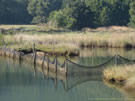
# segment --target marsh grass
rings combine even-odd
[[[121,80],[126,81],[127,81],[127,80],[135,75],[135,65],[123,65],[125,66],[122,65],[120,66],[116,66],[109,68],[105,69],[104,72],[104,78],[108,80],[109,81],[113,80],[114,79],[118,84]]]
[[[54,51],[58,52],[59,51],[64,52],[69,51],[73,51],[80,48],[94,47],[113,48],[135,48],[135,36],[134,31],[124,32],[123,31],[119,32],[107,32],[97,31],[99,30],[93,32],[91,31],[74,31],[67,32],[69,31],[63,31],[63,29],[61,28],[50,28],[45,25],[11,25],[1,25],[0,28],[8,29],[13,28],[19,28],[24,27],[33,30],[37,30],[40,32],[18,32],[15,34],[9,34],[3,35],[4,43],[0,44],[3,45],[10,46],[10,47],[18,49],[27,48],[31,48],[33,43],[35,43],[37,48],[41,50],[48,51]],[[54,30],[50,32],[50,30]],[[43,32],[41,31],[44,30]]]
[[[135,99],[135,65],[126,65],[124,66],[120,66],[116,67],[108,68],[104,70],[104,79],[105,77],[104,81],[107,86],[112,88],[116,88],[118,90],[122,93],[123,93],[128,96],[129,100],[134,101]],[[120,80],[119,82],[120,78],[122,81],[124,78],[125,82],[121,84]],[[111,79],[112,81],[112,78],[115,79],[116,82],[110,82]]]
[[[105,81],[112,83],[115,85],[121,85],[121,88],[125,90],[127,92],[133,93],[135,90],[135,65],[127,65],[123,66],[120,66],[116,67],[108,68],[104,70],[104,77]],[[125,82],[122,82],[123,81]]]
[[[55,34],[32,34],[22,33],[11,35],[6,35],[4,36],[4,40],[6,43],[7,44],[28,42],[29,43],[35,43],[43,45],[46,44],[51,45],[53,44],[59,46],[59,45],[73,47],[77,48],[84,47],[104,47],[109,48],[107,47],[114,48],[123,48],[128,47],[130,48],[135,47],[135,39],[134,41],[135,35],[133,33],[127,34],[113,34],[115,33],[109,34],[108,33],[102,34],[89,32],[86,34],[82,34],[84,33],[79,34],[76,32],[69,32],[71,33]]]

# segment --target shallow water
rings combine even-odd
[[[102,78],[102,74],[93,73],[92,76],[86,75],[71,75],[73,76],[68,75],[67,78],[63,77],[57,77],[52,73],[43,73],[42,68],[38,67],[34,67],[32,64],[28,63],[25,61],[20,64],[17,60],[13,60],[8,58],[2,57],[0,57],[0,100],[3,101],[9,101],[7,100],[14,101],[128,101],[129,99],[128,95],[116,89],[117,88],[110,87],[105,83],[104,82]],[[119,54],[125,57],[129,58],[134,59],[135,54],[135,50],[131,50],[107,49],[83,49],[85,50],[81,50],[81,52],[80,57],[69,58],[73,61],[79,64],[85,65],[87,66],[100,64],[104,62],[114,55]]]

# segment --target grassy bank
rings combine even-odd
[[[54,53],[59,53],[63,54],[68,53],[68,54],[73,53],[78,54],[77,50],[80,48],[89,47],[95,47],[114,48],[135,48],[135,42],[134,38],[135,38],[134,30],[126,27],[127,28],[119,27],[121,28],[115,27],[102,28],[92,29],[85,29],[82,31],[77,31],[71,32],[73,31],[67,31],[63,29],[59,28],[60,29],[54,28],[49,28],[45,26],[31,25],[13,25],[15,26],[9,25],[2,25],[0,28],[5,29],[9,29],[14,28],[16,29],[21,28],[25,29],[24,31],[20,31],[15,33],[9,34],[1,34],[0,37],[0,45],[4,45],[9,46],[16,49],[16,50],[23,49],[29,49],[31,48],[33,43],[37,44],[36,45],[36,48],[43,51]]]
[[[121,85],[122,88],[127,91],[134,91],[135,89],[135,65],[126,65],[124,66],[119,66],[108,68],[104,70],[104,79],[109,82],[117,85]]]
[[[135,47],[135,42],[134,37],[135,39],[135,34],[133,33],[122,34],[114,33],[105,33],[107,32],[100,34],[102,33],[96,33],[88,32],[87,34],[74,32],[66,33],[66,32],[62,34],[41,34],[35,33],[31,34],[23,33],[19,33],[11,35],[3,35],[3,39],[5,44],[9,45],[14,44],[18,44],[22,43],[24,44],[28,43],[32,43],[34,42],[40,45],[45,45],[45,44],[49,45],[62,46],[67,46],[72,48],[72,47],[76,48],[85,47],[100,47],[121,48],[125,48],[129,47],[130,48]]]
[[[135,42],[134,38],[135,38],[134,30],[129,30],[126,26],[127,30],[122,30],[122,27],[121,27],[116,30],[108,30],[104,30],[107,28],[90,29],[86,29],[83,31],[73,31],[75,32],[69,31],[71,32],[62,29],[58,29],[56,28],[54,29],[43,26],[29,25],[23,25],[17,27],[17,25],[14,25],[13,28],[22,28],[22,26],[24,27],[23,28],[28,30],[30,31],[26,32],[17,32],[16,34],[8,35],[4,35],[4,40],[6,44],[17,43],[24,42],[22,41],[31,42],[35,42],[41,45],[48,44],[53,44],[57,45],[68,46],[77,48],[84,47],[107,47],[118,48],[131,47],[129,48],[135,47]],[[0,26],[0,28],[2,28],[6,29],[6,26]],[[38,30],[40,31],[38,32],[32,32],[32,30]],[[11,26],[7,26],[7,28],[11,29]],[[29,30],[30,28],[31,30]],[[55,31],[56,30],[56,33]]]

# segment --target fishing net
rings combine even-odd
[[[103,75],[103,69],[108,68],[113,66],[126,65],[130,65],[135,64],[135,60],[133,60],[123,57],[119,55],[116,55],[112,57],[107,60],[103,63],[98,65],[92,66],[86,66],[78,64],[68,59],[67,60],[67,75],[68,73],[67,80],[67,85],[66,90],[69,90],[79,84],[90,80],[98,81],[102,81],[103,77],[102,79]]]
[[[100,71],[104,68],[110,65],[115,64],[116,61],[115,60],[116,55],[112,57],[107,60],[103,63],[98,65],[92,66],[86,66],[78,64],[68,59],[67,60],[67,68],[68,66],[67,70],[68,72],[66,73],[71,74],[80,74],[84,73],[85,74],[89,73],[89,71]]]

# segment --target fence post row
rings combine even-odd
[[[8,57],[12,57],[14,59],[17,57],[19,60],[21,62],[23,54],[22,52],[18,52],[18,55],[16,52],[14,48],[13,49],[12,51],[10,48],[6,48],[6,44],[4,47],[0,47],[0,48],[3,52],[5,56],[8,55],[10,56]],[[45,64],[48,72],[50,64],[48,53],[47,56],[45,52],[44,55],[42,59],[42,63],[41,61],[42,65],[42,67],[43,69]],[[37,54],[36,51],[35,46],[35,42],[33,45],[33,53],[34,65],[36,65]],[[55,58],[54,60],[55,60],[53,64],[54,64],[54,72],[57,73],[58,69],[58,65],[57,54]],[[67,60],[66,58],[63,66],[65,67],[63,69],[66,74],[67,74]],[[45,63],[46,61],[47,58],[47,63]]]

